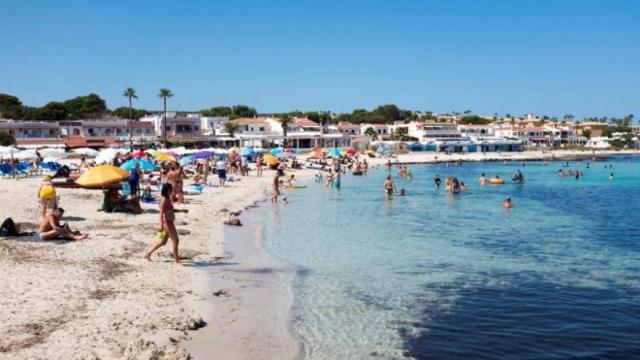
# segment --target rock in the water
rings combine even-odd
[[[224,221],[224,224],[227,225],[238,226],[242,226],[242,224],[239,219],[235,218],[231,219],[229,219]]]

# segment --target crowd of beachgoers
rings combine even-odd
[[[190,150],[182,149],[110,149],[75,152],[73,158],[65,158],[65,152],[43,154],[32,149],[27,154],[0,148],[2,175],[0,193],[4,206],[0,210],[0,220],[5,219],[0,235],[0,269],[9,281],[0,284],[0,315],[3,319],[0,329],[0,355],[10,358],[48,358],[52,351],[64,358],[185,358],[189,355],[180,344],[189,338],[189,331],[205,325],[195,304],[205,301],[210,285],[198,287],[205,280],[195,268],[227,260],[222,233],[223,224],[238,225],[237,214],[269,193],[272,203],[286,205],[291,196],[305,196],[296,190],[305,187],[308,179],[332,189],[340,189],[344,174],[361,176],[376,168],[384,169],[389,173],[382,190],[387,198],[410,195],[407,189],[395,189],[394,176],[412,179],[413,173],[407,163],[418,162],[430,163],[441,162],[454,167],[468,160],[522,161],[540,158],[540,154],[502,154],[494,160],[482,154],[413,154],[389,156],[349,149],[315,149],[304,156],[289,149],[273,149],[265,152],[250,148]],[[433,185],[455,195],[465,192],[468,186],[454,177],[435,176]],[[504,178],[483,176],[478,181],[479,185],[504,183]],[[560,168],[558,175],[580,178],[581,173]],[[510,180],[523,183],[526,175],[517,171]],[[188,266],[164,266],[171,262]],[[512,206],[509,198],[502,206]]]

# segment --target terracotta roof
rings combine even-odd
[[[321,126],[317,123],[305,117],[306,118],[294,118],[293,123],[300,126],[308,127],[315,126],[313,127],[317,127]]]
[[[240,118],[232,120],[230,121],[233,123],[240,125],[267,124],[266,118],[262,117],[258,117],[256,118]]]

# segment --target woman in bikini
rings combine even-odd
[[[159,232],[162,236],[157,243],[150,248],[145,255],[145,258],[150,261],[151,259],[151,255],[162,246],[166,245],[168,239],[171,239],[173,251],[173,259],[176,264],[180,264],[179,254],[178,250],[179,240],[178,234],[174,224],[175,220],[175,212],[178,211],[174,209],[171,198],[173,187],[170,183],[166,183],[162,186],[159,204],[160,212],[160,228]]]

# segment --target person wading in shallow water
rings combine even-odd
[[[385,195],[388,199],[392,197],[393,195],[394,190],[395,186],[392,180],[391,179],[391,175],[388,175],[385,180],[384,185]]]

